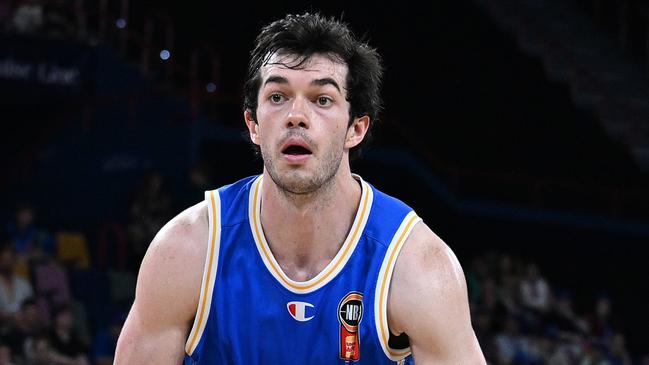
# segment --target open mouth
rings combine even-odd
[[[288,146],[282,150],[282,153],[288,155],[295,155],[293,156],[302,155],[309,155],[313,153],[310,150],[303,146],[297,145],[290,145]]]

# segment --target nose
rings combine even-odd
[[[309,129],[308,108],[308,100],[301,96],[297,96],[292,100],[291,108],[287,117],[286,124],[287,128],[299,127]]]

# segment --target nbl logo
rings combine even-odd
[[[358,361],[360,357],[359,325],[362,319],[363,312],[362,293],[354,292],[350,292],[342,299],[338,307],[338,317],[340,324],[340,358],[347,361]]]
[[[341,318],[343,318],[344,323],[347,328],[357,328],[361,318],[362,312],[362,302],[358,301],[350,301],[340,310]]]

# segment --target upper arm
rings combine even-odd
[[[197,307],[203,267],[206,253],[207,225],[202,208],[198,205],[187,210],[171,221],[158,233],[149,247],[141,265],[138,276],[135,299],[119,338],[115,356],[115,364],[123,365],[138,364],[180,364],[184,356],[184,347]]]
[[[398,258],[391,283],[388,301],[388,318],[392,332],[398,333],[405,332],[408,336],[415,361],[419,364],[486,364],[471,324],[466,283],[461,266],[451,249],[424,224],[419,222],[406,242]]]

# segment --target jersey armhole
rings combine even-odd
[[[387,304],[388,294],[394,268],[399,254],[403,245],[409,236],[417,222],[422,220],[411,210],[402,221],[398,229],[394,235],[388,247],[380,269],[377,283],[374,303],[375,323],[379,342],[385,354],[390,360],[399,362],[411,354],[411,350],[406,336],[396,336],[392,334],[388,326],[387,311]]]
[[[209,316],[212,300],[215,279],[217,272],[221,231],[221,213],[220,198],[218,190],[205,191],[205,196],[208,212],[208,229],[207,252],[204,266],[199,299],[197,309],[192,328],[187,339],[185,347],[185,351],[187,355],[191,356],[200,342]]]

